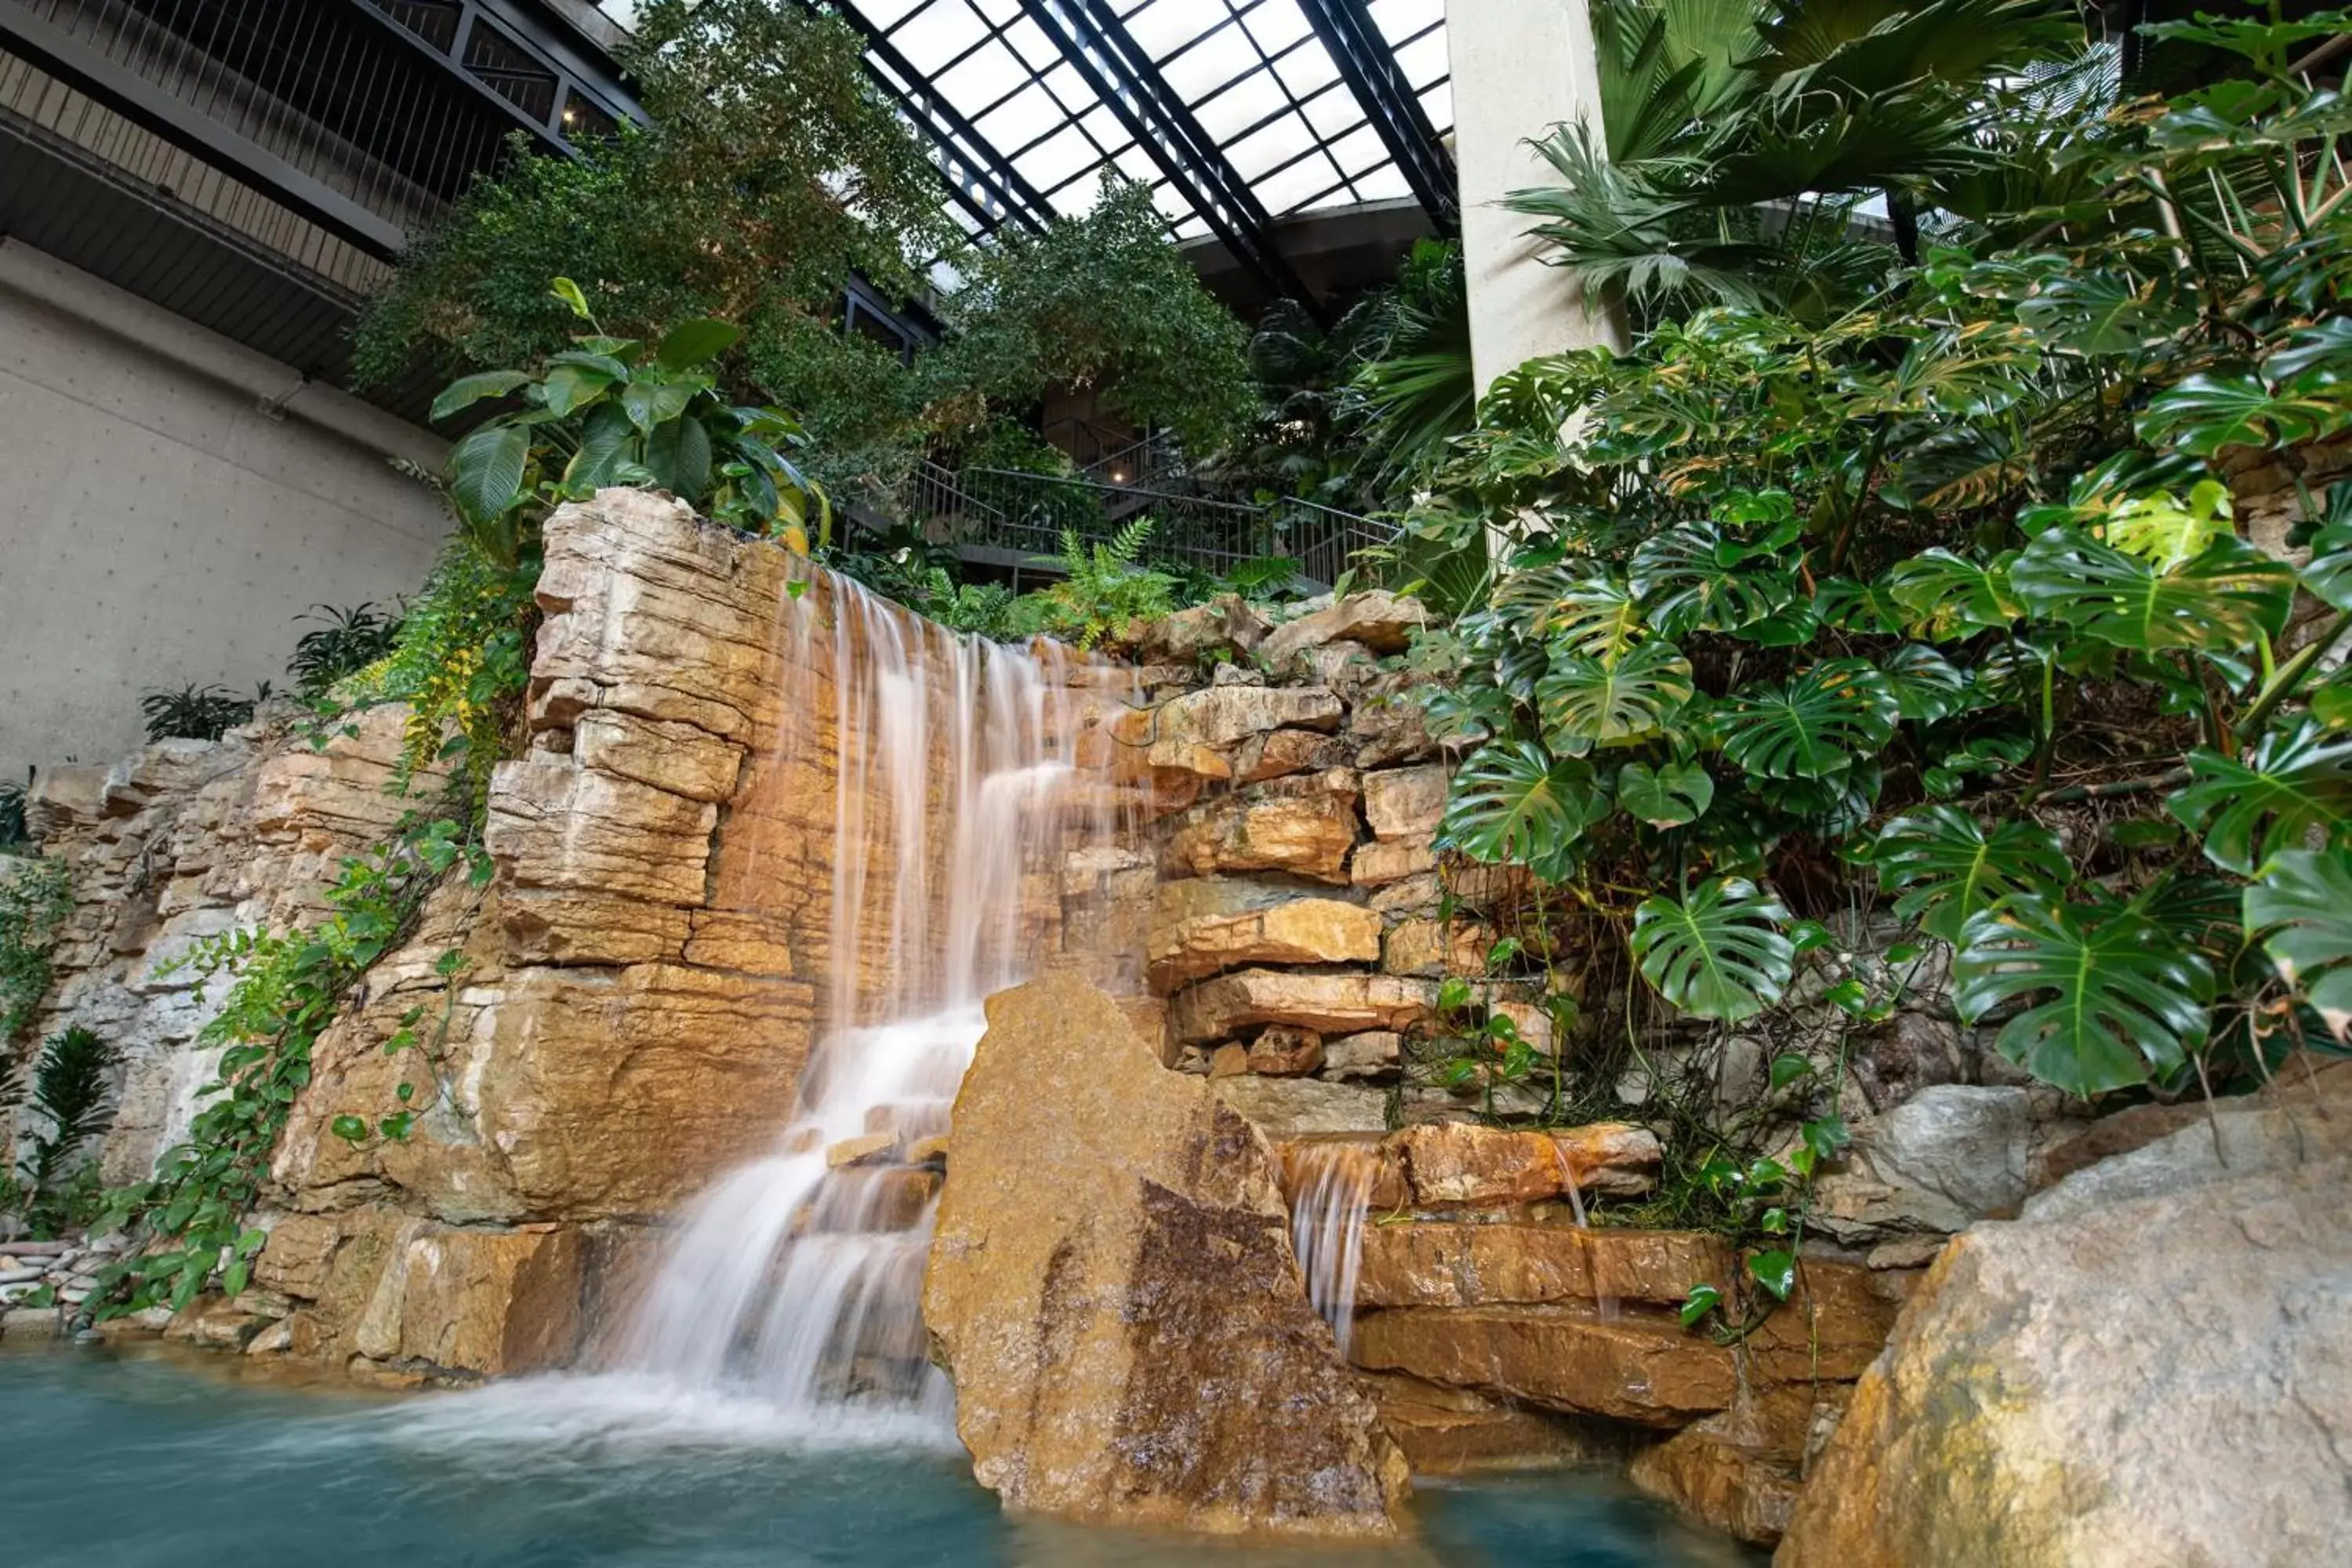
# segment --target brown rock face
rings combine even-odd
[[[583,1250],[576,1231],[488,1232],[430,1228],[408,1238],[383,1274],[355,1334],[358,1352],[380,1361],[425,1363],[434,1369],[499,1376],[547,1368],[568,1361],[578,1342]]]
[[[1487,1391],[1557,1410],[1606,1416],[1645,1426],[1674,1427],[1730,1406],[1738,1387],[1733,1354],[1702,1336],[1683,1331],[1669,1314],[1603,1317],[1591,1302],[1548,1306],[1392,1310],[1370,1313],[1357,1321],[1351,1354],[1373,1370],[1405,1372],[1428,1381]]]
[[[1350,595],[1328,607],[1276,628],[1261,644],[1261,656],[1277,670],[1297,655],[1343,639],[1381,654],[1402,653],[1408,645],[1411,633],[1426,622],[1427,611],[1419,602],[1380,590]]]
[[[1552,1224],[1474,1224],[1410,1221],[1366,1227],[1357,1297],[1360,1305],[1371,1308],[1536,1304],[1608,1299],[1665,1305],[1679,1303],[1692,1286],[1705,1281],[1728,1288],[1731,1254],[1718,1238],[1700,1233],[1600,1229]]]
[[[1223,970],[1261,963],[1318,964],[1371,961],[1380,953],[1381,919],[1372,910],[1335,899],[1286,897],[1282,889],[1224,879],[1198,879],[1162,884],[1155,896],[1148,956],[1151,986],[1164,994]]]
[[[1628,1446],[1624,1429],[1531,1408],[1466,1389],[1448,1388],[1401,1373],[1367,1376],[1383,1421],[1416,1474],[1443,1475],[1586,1464],[1619,1457]]]
[[[1160,1068],[1110,997],[1063,975],[1000,994],[955,1107],[956,1155],[942,1195],[923,1302],[937,1354],[957,1382],[958,1426],[980,1479],[1013,1507],[1080,1520],[1142,1523],[1222,1533],[1258,1531],[1356,1539],[1392,1535],[1405,1466],[1305,1298],[1268,1151],[1260,1137],[1195,1079]],[[1039,1082],[1086,1083],[1083,1096],[1040,1095]]]
[[[1443,818],[1449,785],[1449,773],[1440,764],[1371,773],[1362,776],[1366,820],[1378,840],[1425,839],[1435,833]]]
[[[1331,884],[1346,884],[1348,858],[1358,831],[1357,776],[1351,770],[1337,769],[1247,787],[1196,805],[1176,823],[1164,848],[1163,864],[1171,875],[1207,876],[1234,872],[1277,871]]]
[[[1324,1062],[1324,1048],[1321,1037],[1313,1032],[1287,1026],[1273,1026],[1265,1030],[1249,1047],[1247,1057],[1250,1072],[1268,1076],[1298,1076],[1315,1072]]]
[[[1199,1044],[1223,1038],[1253,1025],[1289,1024],[1328,1036],[1371,1030],[1402,1030],[1427,1016],[1433,1005],[1435,987],[1431,982],[1382,975],[1295,973],[1252,969],[1212,978],[1176,995],[1171,1007],[1171,1022],[1181,1043]]]
[[[1598,1123],[1552,1133],[1507,1131],[1466,1122],[1444,1122],[1409,1129],[1397,1135],[1416,1203],[1429,1206],[1499,1207],[1563,1197],[1571,1180],[1582,1194],[1629,1194],[1647,1191],[1662,1152],[1654,1133],[1624,1123]]]

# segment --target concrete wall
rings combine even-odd
[[[1600,134],[1601,108],[1594,44],[1585,0],[1449,0],[1446,23],[1475,375],[1482,395],[1496,378],[1530,358],[1597,344],[1622,346],[1622,330],[1603,310],[1590,310],[1560,270],[1544,264],[1526,231],[1537,221],[1498,205],[1513,190],[1558,183],[1558,177],[1527,142],[1546,136],[1556,123],[1588,122]]]
[[[281,685],[303,611],[317,604],[389,603],[418,586],[446,526],[432,496],[386,466],[388,452],[436,464],[443,447],[431,437],[18,244],[0,242],[0,777],[22,779],[27,765],[110,761],[142,740],[141,693],[214,680],[246,689],[267,679]]]

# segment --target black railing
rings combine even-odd
[[[1296,563],[1297,575],[1318,586],[1329,586],[1364,550],[1389,542],[1394,531],[1369,519],[1295,499],[1256,506],[1087,479],[987,468],[953,468],[925,461],[899,491],[890,508],[895,521],[914,525],[935,542],[1007,553],[1020,560],[1048,563],[1060,554],[1066,531],[1087,542],[1106,541],[1139,518],[1151,522],[1147,552],[1153,559],[1192,565],[1221,575],[1247,562],[1282,556]]]

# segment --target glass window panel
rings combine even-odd
[[[1064,62],[1045,74],[1042,79],[1048,89],[1073,116],[1094,106],[1097,100],[1084,79],[1075,68]]]
[[[1245,15],[1244,26],[1260,48],[1270,57],[1310,36],[1310,26],[1294,0],[1265,0]]]
[[[1108,105],[1100,105],[1079,119],[1078,123],[1089,135],[1097,150],[1097,157],[1100,158],[1118,147],[1129,139],[1123,124]]]
[[[1420,94],[1420,102],[1435,129],[1442,133],[1450,130],[1454,123],[1450,79],[1433,85]]]
[[[1004,151],[1024,146],[1047,134],[1067,117],[1043,87],[1033,84],[976,122],[976,128],[992,147]]]
[[[1020,0],[972,0],[976,6],[992,26],[1001,28],[1023,14]]]
[[[925,0],[862,0],[859,8],[862,15],[877,28],[886,29],[895,26],[920,7]]]
[[[1295,116],[1286,116],[1226,149],[1228,160],[1245,180],[1255,181],[1261,175],[1314,146],[1314,139],[1305,125]]]
[[[1124,26],[1152,59],[1160,61],[1200,36],[1205,28],[1223,19],[1225,13],[1222,5],[1203,4],[1202,0],[1147,0],[1147,4],[1124,16]]]
[[[1318,43],[1294,48],[1274,62],[1274,68],[1280,79],[1295,97],[1304,100],[1327,85],[1339,79],[1338,68],[1328,54]]]
[[[1229,25],[1161,63],[1160,72],[1171,89],[1188,104],[1196,102],[1218,88],[1248,73],[1261,63],[1256,53],[1239,28]]]
[[[1116,154],[1112,162],[1129,177],[1149,184],[1160,176],[1158,166],[1147,151],[1139,144],[1130,142],[1126,147]]]
[[[1160,212],[1173,222],[1192,216],[1192,209],[1181,193],[1171,184],[1163,181],[1152,192],[1155,205]]]
[[[1278,215],[1297,209],[1303,203],[1332,187],[1338,178],[1328,161],[1319,153],[1302,160],[1253,184],[1260,201],[1269,212]]]
[[[1441,28],[1397,51],[1396,59],[1407,80],[1417,89],[1423,88],[1448,73],[1448,60],[1444,34]]]
[[[1444,0],[1371,0],[1370,11],[1383,37],[1392,44],[1409,38],[1433,26],[1443,22],[1444,16]]]
[[[1336,83],[1303,102],[1305,117],[1317,134],[1326,140],[1335,140],[1365,121],[1365,117],[1360,103],[1344,85]]]
[[[1033,20],[1022,15],[1003,29],[1003,37],[1034,72],[1045,73],[1061,60],[1060,53],[1050,37]]]
[[[1351,177],[1362,174],[1385,159],[1389,154],[1376,130],[1370,123],[1329,144],[1328,152],[1342,174]]]
[[[1038,146],[1018,155],[1015,161],[1020,172],[1039,190],[1048,190],[1062,184],[1093,164],[1099,155],[1075,127],[1068,127]]]
[[[1029,75],[1010,50],[992,40],[936,79],[937,89],[950,102],[961,106],[992,104],[1018,89]]]
[[[1392,163],[1374,170],[1354,182],[1357,195],[1360,200],[1369,202],[1409,197],[1412,194],[1411,187],[1402,171]]]
[[[892,34],[892,41],[917,70],[930,76],[986,36],[989,27],[967,0],[936,0]]]
[[[1269,71],[1264,68],[1194,106],[1195,116],[1208,134],[1221,144],[1272,115],[1286,110],[1287,100]]]
[[[1173,231],[1174,237],[1181,241],[1188,241],[1206,238],[1210,233],[1209,226],[1205,221],[1195,216],[1176,223]]]

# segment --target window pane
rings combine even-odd
[[[988,35],[987,26],[966,0],[936,0],[892,35],[892,41],[918,71],[931,74]]]

